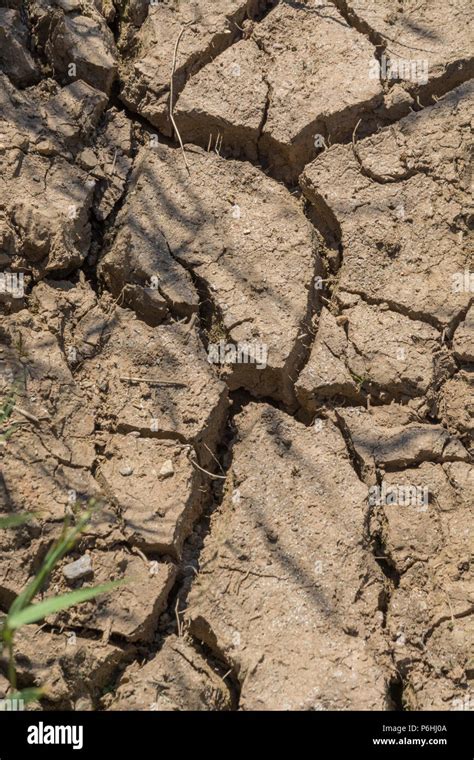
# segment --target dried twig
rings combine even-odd
[[[191,332],[196,322],[197,317],[196,313],[193,313],[190,319],[188,324],[185,328],[185,333],[188,334]]]
[[[223,137],[219,131],[216,141],[215,145],[214,150],[215,153],[220,156],[220,151],[222,147],[223,139]]]
[[[183,632],[183,624],[179,617],[180,614],[183,614],[184,610],[180,612],[178,608],[179,606],[179,597],[176,602],[175,609],[175,614],[177,623],[178,631],[178,637],[182,638]]]
[[[204,444],[205,448],[208,450],[211,455],[211,456],[217,464],[222,473],[226,474],[221,464],[209,447],[205,442]]]
[[[174,381],[167,380],[163,380],[151,378],[134,376],[120,376],[120,381],[125,382],[134,383],[138,383],[142,382],[150,385],[161,386],[170,386],[182,388],[187,387],[187,384]]]
[[[361,161],[357,150],[356,149],[356,142],[357,144],[356,135],[357,131],[361,123],[361,119],[359,119],[359,120],[355,126],[353,131],[352,138],[352,145],[354,154],[360,165]]]
[[[290,580],[289,576],[280,576],[270,573],[261,573],[257,571],[251,570],[247,570],[229,565],[221,564],[218,566],[222,569],[228,570],[232,572],[237,572],[245,575],[245,579],[246,578],[251,575],[261,578],[270,578],[275,579],[281,581],[286,581]]]
[[[188,458],[191,463],[198,469],[209,476],[210,477],[214,479],[226,479],[226,475],[220,475],[214,474],[208,471],[199,465],[191,456],[189,450],[188,453]]]
[[[124,285],[126,286],[123,286],[118,296],[112,305],[112,308],[118,303],[121,298],[123,298],[125,289],[128,286]],[[123,305],[123,301],[122,299],[122,303]]]
[[[15,412],[16,412],[23,416],[30,421],[38,425],[40,421],[39,418],[27,411],[17,405],[15,405]]]
[[[238,29],[243,33],[245,33],[245,29],[237,24],[234,19],[229,19],[230,24],[231,23]]]
[[[250,574],[250,570],[248,570],[243,577],[239,578],[236,585],[235,590],[235,595],[238,596],[241,587],[244,582],[246,581]]]
[[[144,553],[137,547],[130,547],[128,549],[132,555],[135,555],[141,558],[145,564],[148,569],[150,565],[150,562]]]
[[[180,144],[186,168],[189,175],[191,174],[189,166],[185,154],[184,145],[173,115],[174,103],[174,76],[175,72],[177,55],[179,44],[188,24],[185,24],[181,29],[177,38],[174,51],[170,87],[170,104],[169,109],[170,119]]]

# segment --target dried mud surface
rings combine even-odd
[[[124,578],[131,581],[112,593],[23,628],[16,639],[19,686],[46,685],[45,710],[451,710],[473,702],[474,292],[472,228],[473,10],[469,0],[300,0],[160,0],[0,0],[0,390],[3,403],[14,390],[13,433],[0,442],[0,515],[34,511],[34,520],[13,531],[0,531],[0,617],[36,571],[67,516],[94,497],[101,505],[74,550],[54,569],[43,596]],[[8,692],[6,663],[0,659],[0,698]],[[240,346],[256,352],[242,361]]]

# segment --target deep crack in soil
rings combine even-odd
[[[34,520],[15,531],[0,531],[0,607],[4,613],[40,565],[65,516],[95,497],[103,505],[71,553],[57,565],[42,593],[46,596],[112,579],[132,578],[133,584],[18,631],[16,656],[20,686],[49,686],[43,709],[148,710],[368,710],[451,709],[472,690],[472,466],[474,338],[470,140],[474,63],[468,33],[471,5],[463,0],[394,3],[341,0],[199,0],[195,3],[104,0],[0,0],[0,149],[2,196],[0,203],[0,381],[5,399],[14,387],[13,434],[1,442],[0,513],[34,512]],[[0,698],[8,692],[6,663],[0,659]]]

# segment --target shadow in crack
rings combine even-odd
[[[186,174],[180,151],[160,147],[155,153],[152,149],[143,150],[131,182],[132,191],[131,202],[124,207],[118,221],[118,234],[111,243],[101,263],[106,279],[112,269],[119,271],[113,261],[125,259],[127,247],[132,253],[128,258],[136,272],[141,267],[141,280],[157,274],[159,287],[171,306],[171,314],[176,313],[173,302],[185,301],[192,280],[199,293],[201,317],[206,317],[204,300],[208,302],[207,317],[213,312],[216,327],[222,331],[216,338],[227,338],[232,331],[232,341],[262,342],[268,346],[268,375],[276,365],[278,372],[288,359],[291,366],[295,360],[293,352],[299,353],[308,322],[317,305],[318,295],[312,285],[315,275],[323,270],[313,229],[283,187],[240,162],[228,161],[201,151],[188,151],[192,176]],[[286,233],[292,245],[284,240]],[[240,216],[232,216],[235,209]]]
[[[293,596],[300,593],[310,604],[309,614],[315,622],[319,619],[343,632],[347,627],[347,617],[365,584],[375,582],[375,575],[369,572],[363,555],[371,556],[366,528],[367,507],[364,503],[365,486],[354,479],[355,494],[340,489],[340,505],[336,499],[337,490],[331,485],[331,467],[341,466],[349,473],[350,466],[344,441],[338,432],[332,433],[332,446],[326,450],[323,443],[319,443],[320,462],[309,439],[313,432],[301,425],[301,439],[296,436],[293,419],[269,406],[265,413],[254,423],[256,428],[242,429],[234,443],[233,460],[228,471],[233,489],[241,495],[232,508],[228,502],[214,524],[215,551],[199,569],[203,578],[210,574],[216,606],[221,593],[220,587],[228,571],[230,579],[224,595],[245,608],[246,590],[251,585],[261,591],[250,594],[253,605],[261,593],[266,600],[274,594]],[[284,479],[278,473],[278,464],[273,469],[271,462],[279,463],[283,456],[285,463],[285,471],[296,473],[304,484],[304,494],[293,493],[300,487],[292,478]],[[319,575],[312,569],[316,559],[323,561],[325,575]],[[236,459],[235,446],[241,437],[246,443]],[[343,579],[349,577],[352,566],[353,594]],[[255,451],[254,465],[250,467],[248,458],[251,450]],[[236,579],[234,591],[229,590],[233,575]],[[199,603],[195,596],[193,604]]]
[[[319,18],[330,21],[345,28],[350,26],[346,20],[338,16],[334,3],[321,0],[308,0],[308,2],[302,2],[298,0],[280,0],[279,5],[287,5],[298,11],[303,11],[307,14],[318,16]]]
[[[242,172],[243,188],[238,187],[239,163],[208,156],[203,152],[191,161],[191,178],[187,177],[180,152],[176,149],[171,154],[156,158],[150,150],[149,160],[143,160],[137,185],[149,191],[139,193],[137,201],[127,212],[124,223],[127,229],[153,247],[158,236],[162,235],[173,258],[185,268],[201,277],[210,289],[219,295],[217,286],[213,282],[213,276],[222,282],[219,289],[228,292],[231,287],[241,291],[241,300],[247,300],[261,289],[260,301],[268,301],[273,311],[279,308],[286,314],[294,313],[294,301],[291,297],[291,283],[270,282],[272,265],[275,260],[275,243],[271,240],[272,229],[255,228],[265,224],[265,207],[262,202],[260,213],[254,215],[254,224],[252,228],[252,189],[260,199],[262,188],[257,174],[248,176]],[[232,218],[232,190],[229,184],[229,176],[234,183],[235,194],[241,196],[249,206],[249,219],[234,224]],[[277,209],[288,224],[296,227],[298,214],[296,208],[292,210],[277,195]],[[254,252],[247,246],[245,260],[238,249],[246,242],[241,233],[256,237]],[[156,270],[159,276],[163,254],[156,248]],[[225,204],[216,201],[222,193],[229,194]],[[272,180],[268,180],[268,191],[275,189]],[[250,226],[246,234],[243,229],[245,224]],[[228,171],[229,165],[233,168],[232,173]]]

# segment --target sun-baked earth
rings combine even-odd
[[[473,615],[474,611],[474,280],[472,182],[473,75],[472,4],[467,0],[159,0],[0,0],[0,518],[28,511],[30,520],[16,529],[0,530],[0,620],[39,567],[67,520],[74,523],[93,498],[98,506],[75,546],[56,566],[39,594],[43,599],[113,580],[126,581],[113,591],[22,628],[15,639],[18,686],[46,688],[39,710],[454,710],[474,703]],[[0,699],[9,694],[7,659],[0,657]]]

